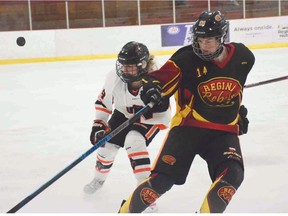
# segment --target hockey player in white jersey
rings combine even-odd
[[[95,103],[96,115],[90,136],[90,140],[93,145],[99,141],[103,136],[116,128],[129,118],[133,117],[134,114],[145,105],[140,98],[140,93],[142,85],[142,77],[146,74],[158,68],[153,55],[150,55],[148,48],[144,44],[133,41],[123,46],[119,53],[116,63],[116,68],[107,75],[103,89]],[[150,175],[151,165],[147,147],[152,140],[159,131],[167,128],[171,117],[171,110],[169,104],[169,99],[167,99],[140,118],[137,122],[129,126],[114,137],[108,142],[97,150],[95,172],[95,176],[91,182],[84,187],[84,192],[90,195],[102,187],[112,167],[113,163],[118,151],[121,147],[125,147],[135,177],[138,184]],[[153,212],[157,211],[157,207],[155,203],[147,208],[147,212]]]

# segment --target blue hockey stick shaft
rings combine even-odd
[[[97,149],[102,146],[111,139],[124,129],[135,122],[140,118],[140,116],[144,114],[152,108],[154,104],[153,103],[149,103],[141,109],[131,118],[127,120],[115,129],[108,134],[102,139],[98,142],[92,147],[66,167],[57,174],[52,178],[41,186],[34,192],[29,195],[17,204],[6,213],[15,213],[43,191],[51,185],[66,173],[74,167]]]

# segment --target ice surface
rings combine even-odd
[[[104,60],[8,65],[0,65],[0,201],[0,212],[4,213],[21,201],[54,176],[90,148],[89,137],[92,121],[94,117],[94,103],[103,84],[105,75],[115,66],[115,60]],[[244,90],[244,103],[249,109],[250,126],[248,135],[240,136],[245,165],[245,180],[227,208],[226,213],[288,213],[288,147],[287,143],[288,101],[288,80],[251,88]],[[96,194],[89,196],[83,194],[82,187],[93,179],[95,159],[95,152],[20,209],[18,213],[116,213],[122,200],[128,197],[136,185],[125,150],[123,148],[118,155],[112,170],[103,188]],[[182,186],[175,186],[158,200],[159,213],[193,213],[198,210],[211,183],[205,162],[196,156],[186,184]],[[256,63],[247,80],[247,84],[287,75],[288,63],[288,48],[276,48],[278,49],[254,50],[256,58]],[[163,131],[154,140],[149,149],[152,160],[154,159],[167,131]],[[160,64],[167,60],[169,56],[159,56],[158,60]]]

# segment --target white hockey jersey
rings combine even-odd
[[[123,82],[117,75],[114,69],[107,74],[104,86],[102,91],[99,95],[97,101],[95,105],[96,112],[95,119],[99,119],[103,120],[107,122],[114,109],[116,109],[125,115],[126,118],[132,118],[136,112],[145,106],[143,102],[140,97],[140,92],[130,93],[128,89],[128,84]],[[158,124],[160,129],[164,129],[168,127],[171,117],[171,106],[164,112],[148,114],[140,117],[140,122],[146,124]]]

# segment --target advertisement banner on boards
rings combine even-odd
[[[177,46],[184,46],[188,45],[192,43],[192,32],[193,24],[195,23],[188,23],[186,24],[181,24],[165,25],[161,25],[161,37],[162,47]],[[229,30],[225,41],[230,41]]]
[[[181,46],[191,44],[192,35],[191,34],[193,25],[192,23],[190,24],[185,24],[165,25],[161,25],[161,37],[162,47],[173,46]]]
[[[245,44],[251,44],[255,45],[258,44],[262,44],[282,42],[288,42],[288,16],[283,16],[281,17],[269,17],[258,19],[255,18],[239,20],[234,20],[231,22],[230,31],[231,36],[235,42],[241,42]]]

